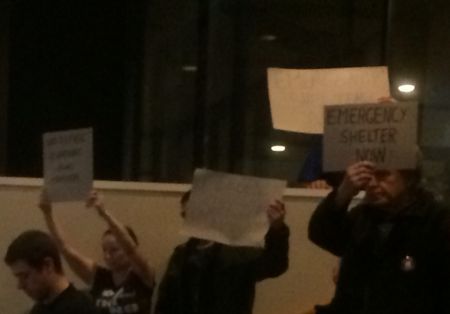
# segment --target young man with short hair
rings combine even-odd
[[[22,290],[36,302],[29,314],[97,314],[95,307],[89,297],[74,287],[68,280],[63,271],[60,255],[55,242],[49,235],[44,232],[36,230],[30,230],[22,233],[9,245],[4,260],[11,270],[18,282],[18,288]]]

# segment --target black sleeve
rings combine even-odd
[[[270,227],[265,237],[265,246],[260,256],[254,261],[253,268],[255,272],[255,279],[258,281],[268,278],[276,277],[284,273],[288,268],[289,260],[288,256],[289,250],[289,227],[284,223],[276,228]]]
[[[97,297],[101,292],[105,285],[105,283],[111,282],[112,280],[112,272],[109,270],[101,266],[97,266],[95,270],[94,276],[91,287],[90,292],[92,296]]]
[[[434,282],[437,287],[436,291],[438,295],[438,304],[437,308],[439,313],[450,314],[450,208],[444,208],[441,212],[439,219],[439,228],[436,228],[438,232],[438,238],[433,242],[436,247],[434,258],[436,264],[434,268]]]
[[[90,299],[86,299],[79,307],[78,309],[69,309],[69,313],[68,311],[67,314],[100,314],[100,312],[94,305]]]
[[[336,204],[335,198],[336,196],[336,191],[333,191],[320,203],[312,215],[308,228],[308,237],[313,243],[337,256],[341,256],[347,243],[350,228],[350,219],[347,210],[349,204],[340,208]]]
[[[63,307],[59,308],[58,309],[57,313],[72,314],[100,314],[100,311],[96,308],[92,299],[89,295],[81,291],[77,291],[74,295],[70,303],[66,303]]]
[[[174,313],[173,308],[177,307],[176,301],[178,300],[179,296],[179,292],[177,288],[178,287],[182,269],[181,254],[182,256],[182,248],[178,246],[173,253],[170,259],[166,270],[159,286],[158,292],[158,296],[155,309],[155,314],[163,314]]]

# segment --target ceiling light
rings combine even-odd
[[[184,65],[183,67],[182,65],[182,70],[185,72],[196,72],[198,70],[197,66],[193,65]]]
[[[285,151],[286,147],[282,145],[273,145],[271,148],[272,151],[275,152],[281,152]]]
[[[402,84],[398,86],[398,90],[403,93],[410,93],[414,91],[415,89],[415,85],[411,84]]]
[[[275,41],[277,38],[277,36],[272,34],[265,34],[261,36],[260,35],[260,39],[263,41],[272,42],[270,41]]]

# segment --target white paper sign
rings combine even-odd
[[[387,67],[350,67],[348,68],[313,69],[290,69],[268,68],[268,85],[273,127],[277,129],[305,133],[322,134],[324,129],[323,120],[323,109],[324,105],[374,103],[380,98],[388,97],[390,93]]]
[[[416,167],[417,159],[417,103],[389,103],[354,105],[344,105],[326,106],[324,119],[325,129],[323,145],[324,153],[324,171],[343,171],[352,163],[362,160],[367,160],[376,163],[378,167],[389,169],[412,169]]]
[[[228,245],[241,246],[254,246],[261,247],[264,243],[264,236],[268,230],[267,207],[277,199],[281,200],[287,182],[280,180],[259,178],[225,173],[202,169],[197,169],[194,175],[193,186],[190,198],[187,204],[185,222],[181,232],[187,236],[210,240]]]
[[[44,184],[51,201],[55,202],[85,200],[89,194],[92,187],[93,175],[93,151],[92,128],[82,129],[48,133],[44,134],[43,139],[44,180]]]

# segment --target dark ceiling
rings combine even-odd
[[[266,81],[266,67],[311,68],[382,65],[389,65],[392,94],[400,98],[395,85],[404,80],[416,82],[417,92],[408,97],[419,100],[423,107],[422,122],[422,144],[435,152],[450,147],[450,129],[447,132],[450,61],[449,26],[450,4],[442,0],[137,0],[107,1],[103,0],[0,0],[3,17],[9,17],[10,23],[2,23],[2,34],[9,34],[7,54],[3,54],[3,77],[9,78],[2,86],[5,98],[0,100],[0,108],[8,117],[8,123],[2,124],[7,144],[0,144],[0,150],[8,152],[6,158],[0,157],[0,170],[11,175],[41,175],[40,136],[45,131],[91,126],[96,128],[96,171],[99,178],[181,181],[189,179],[193,167],[203,165],[218,169],[267,175],[274,162],[299,163],[309,142],[305,137],[273,131],[271,127]],[[273,160],[266,154],[266,143],[279,138],[297,147],[283,159]]]

